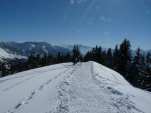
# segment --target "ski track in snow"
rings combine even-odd
[[[17,112],[18,108],[19,109],[30,102],[33,98],[33,97],[39,93],[41,92],[39,91],[43,91],[42,90],[46,85],[50,85],[48,84],[52,82],[51,81],[55,80],[63,74],[67,72],[66,71],[69,71],[69,68],[65,67],[63,68],[68,68],[66,70],[62,72],[61,72],[55,76],[55,77],[50,79],[41,85],[40,86],[40,87],[31,92],[31,94],[21,101],[16,105],[14,105],[16,106],[12,108],[14,109],[9,110],[6,112],[4,113],[13,113]],[[50,70],[47,71],[57,70],[58,68]]]
[[[13,88],[14,88],[19,85],[22,84],[27,81],[35,77],[36,76],[30,76],[32,77],[27,78],[16,83],[4,89],[2,89],[2,92],[5,92],[11,90]]]
[[[65,78],[64,76],[64,80],[59,84],[58,97],[59,102],[57,108],[56,106],[56,111],[50,111],[45,113],[67,113],[71,110],[69,110],[69,106],[70,94],[69,95],[70,89],[70,80],[68,79],[72,78],[73,73],[76,71],[77,71],[77,70],[81,65],[82,64],[78,64],[75,68],[76,69],[74,69],[69,73],[68,74]]]
[[[131,101],[130,100],[128,95],[125,95],[121,92],[117,90],[112,88],[113,87],[107,86],[107,84],[104,85],[104,83],[102,83],[98,80],[97,80],[96,76],[98,76],[98,74],[96,73],[94,73],[93,68],[93,64],[91,64],[91,74],[94,81],[102,90],[105,90],[105,92],[110,92],[111,95],[112,93],[111,99],[112,101],[111,106],[115,107],[113,108],[118,110],[115,111],[119,111],[116,113],[136,113],[134,112],[139,113],[145,113],[139,109],[135,107],[135,104]],[[116,80],[118,80],[114,74],[110,74],[113,75]],[[110,79],[105,79],[108,81],[110,81]],[[103,87],[106,86],[108,87]],[[101,77],[100,75],[99,77]]]
[[[15,77],[8,79],[1,80],[0,83],[3,83],[10,80],[22,78],[26,78],[25,79],[13,84],[12,85],[1,90],[3,92],[9,91],[10,89],[14,88],[19,85],[24,83],[29,80],[30,80],[35,77],[37,76],[35,75],[30,74],[22,76],[18,77]],[[59,66],[59,68],[49,69],[45,70],[43,73],[43,74],[47,73],[51,71],[53,71],[64,68],[69,68],[69,66],[67,66],[63,65],[65,66],[60,68]],[[40,71],[33,71],[37,73],[42,72]]]
[[[142,95],[142,92],[137,90],[131,86],[119,75],[107,69],[100,65],[100,67],[93,62],[89,62],[87,63],[79,63],[75,65],[63,65],[62,67],[51,69],[47,68],[44,70],[35,70],[30,73],[29,71],[27,76],[17,76],[10,78],[3,78],[4,81],[0,83],[1,84],[9,82],[9,80],[23,78],[9,86],[1,90],[5,93],[10,90],[17,89],[18,91],[18,86],[24,83],[24,84],[30,80],[36,78],[37,82],[39,82],[39,79],[43,78],[42,75],[46,75],[42,81],[38,86],[39,87],[34,87],[34,89],[28,93],[30,95],[24,95],[24,98],[13,105],[9,109],[5,110],[5,108],[3,113],[36,113],[32,111],[34,106],[35,110],[36,102],[40,102],[39,98],[45,101],[41,102],[48,106],[40,106],[43,108],[47,108],[37,112],[40,113],[151,113],[149,112],[139,107],[137,102],[132,99],[136,97],[138,92]],[[119,88],[133,88],[127,91],[124,91]],[[51,71],[55,76],[49,78],[49,72],[51,75]],[[132,90],[136,90],[131,93],[127,92]],[[148,96],[148,91],[143,93]],[[41,73],[37,77],[36,73]],[[32,75],[34,71],[35,73]],[[44,94],[48,93],[48,95]],[[54,72],[52,71],[57,70]],[[63,69],[63,70],[58,69]],[[150,99],[149,102],[150,104]]]
[[[25,75],[25,74],[22,76],[17,76],[15,77],[11,76],[13,77],[10,76],[9,78],[3,79],[3,77],[1,81],[0,79],[0,84],[1,84],[10,80],[21,78],[23,78],[29,76],[33,76],[31,75],[36,76],[32,74],[34,73],[33,72],[39,73],[40,72],[41,74],[41,70],[33,69],[31,73],[31,70],[30,70],[25,73],[29,75]],[[47,69],[43,71],[46,72],[47,72],[56,70],[64,68],[67,68],[72,65],[64,65],[64,67],[55,68],[51,69]],[[21,74],[20,72],[19,74]],[[16,75],[17,75],[17,74],[16,73]]]

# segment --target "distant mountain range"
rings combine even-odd
[[[85,54],[93,48],[88,46],[82,45],[78,45],[80,50],[82,54]],[[74,45],[59,45],[62,47],[66,48],[71,51],[73,49]]]
[[[21,43],[15,42],[0,42],[0,60],[5,59],[11,59],[15,58],[19,59],[21,58],[25,58],[31,55],[32,54],[50,54],[55,55],[59,52],[63,54],[65,54],[71,51],[73,47],[73,45],[52,45],[46,42],[25,42]],[[79,44],[80,51],[81,49],[82,54],[84,54],[91,49],[91,47],[80,45]]]
[[[24,59],[31,55],[32,54],[50,54],[55,55],[59,52],[63,54],[65,54],[72,51],[74,45],[52,45],[46,42],[25,42],[21,43],[17,42],[0,42],[0,60],[5,59],[15,59],[13,58],[20,59]],[[79,48],[82,54],[85,54],[93,48],[88,46],[83,45],[79,45]],[[134,56],[136,55],[134,50],[132,50],[132,55]],[[140,50],[144,54],[146,54],[146,52],[146,51]],[[147,52],[150,52],[151,52],[151,50],[150,50],[148,51]],[[106,50],[105,47],[104,50]]]

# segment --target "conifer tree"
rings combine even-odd
[[[118,45],[116,45],[113,53],[113,70],[114,68],[117,72],[118,71],[119,63],[119,50]]]
[[[133,59],[132,65],[130,67],[129,74],[127,78],[128,82],[129,80],[130,82],[131,83],[135,86],[139,86],[140,77],[139,73],[140,74],[139,72],[141,64],[141,51],[139,47],[136,51],[136,54]]]
[[[146,56],[146,63],[149,65],[151,65],[151,53],[149,51]]]
[[[113,59],[112,50],[110,47],[107,51],[107,55],[106,56],[107,60],[106,63],[107,61],[107,66],[112,67],[113,63]]]
[[[128,69],[131,63],[131,48],[130,50],[131,45],[129,40],[125,39],[120,46],[119,53],[119,64],[118,69],[120,73],[122,73],[126,78],[128,74]]]

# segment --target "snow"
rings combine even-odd
[[[11,57],[4,49],[0,48],[0,58],[10,58]]]
[[[37,46],[35,44],[31,44],[31,47],[34,48]]]
[[[20,55],[12,54],[8,53],[8,52],[1,48],[0,49],[0,61],[4,59],[12,59],[16,58],[21,59],[26,59],[26,57]]]
[[[70,63],[66,63],[48,66],[19,73],[6,77],[0,79],[0,113],[151,113],[151,93],[146,91],[135,88],[128,83],[121,75],[114,71],[108,68],[94,62],[90,61],[85,63],[78,63],[77,65],[73,65]]]

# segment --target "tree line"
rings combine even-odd
[[[137,87],[151,91],[151,52],[143,53],[140,48],[138,48],[134,53],[131,49],[131,44],[129,40],[125,39],[124,40],[120,45],[116,45],[114,49],[109,48],[104,50],[101,46],[97,46],[93,48],[84,55],[81,54],[80,50],[78,45],[74,45],[73,50],[67,54],[59,53],[57,55],[53,55],[49,54],[50,55],[44,54],[42,55],[38,54],[34,54],[30,55],[28,59],[26,61],[22,60],[10,61],[6,63],[0,63],[1,69],[0,67],[1,76],[3,77],[9,74],[11,74],[22,71],[40,67],[59,63],[72,62],[75,64],[78,62],[81,62],[94,61],[104,65],[118,72],[133,85]]]
[[[151,52],[143,53],[140,48],[138,48],[134,53],[131,49],[131,45],[129,40],[125,39],[120,45],[116,45],[114,49],[108,48],[110,49],[104,50],[103,50],[101,46],[99,47],[97,46],[87,53],[84,57],[84,61],[88,61],[90,60],[95,61],[102,64],[107,66],[118,72],[133,85],[137,87],[151,91]]]

